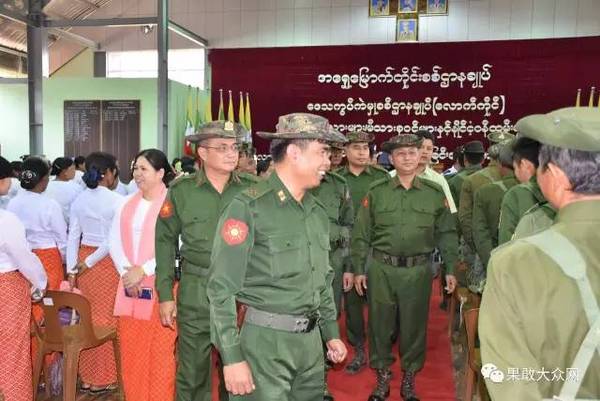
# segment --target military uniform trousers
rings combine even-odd
[[[176,378],[176,401],[211,401],[211,354],[212,348],[210,336],[209,303],[206,292],[207,278],[209,277],[184,272],[179,285],[177,304],[177,317],[178,339],[177,345],[178,363]]]
[[[392,350],[397,324],[399,331],[399,352],[402,359],[401,368],[406,371],[416,372],[423,367],[426,353],[426,336],[433,274],[429,263],[408,268],[391,266],[371,258],[367,272],[368,284],[369,330],[369,346],[370,366],[375,369],[389,368],[395,361]]]
[[[332,268],[334,272],[334,277],[332,283],[333,293],[338,319],[342,309],[343,282],[344,266],[345,261],[348,250],[347,248],[339,248],[332,250],[329,254],[329,261]]]
[[[365,329],[364,308],[366,301],[365,297],[359,296],[355,289],[352,289],[344,294],[344,308],[346,316],[346,328],[348,341],[354,346],[359,346],[365,344]]]
[[[324,384],[324,359],[321,335],[318,327],[307,333],[295,333],[278,330],[245,323],[240,331],[240,341],[243,354],[251,369],[254,382],[256,388],[251,394],[243,396],[229,395],[230,401],[313,401],[322,399]]]

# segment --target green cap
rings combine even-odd
[[[209,122],[201,125],[194,134],[186,136],[186,140],[192,143],[196,143],[206,139],[215,138],[228,138],[241,139],[247,135],[247,130],[241,125],[234,122],[223,120]]]
[[[493,132],[489,134],[488,134],[487,138],[489,142],[494,143],[505,143],[509,142],[514,139],[515,139],[515,134],[511,133],[507,131],[503,131],[499,132]]]
[[[482,142],[477,140],[473,141],[471,141],[464,144],[462,149],[463,153],[468,153],[481,154],[485,153],[485,150]]]
[[[519,120],[516,126],[520,136],[531,138],[543,144],[569,149],[593,152],[600,152],[600,109],[588,107],[570,107],[557,110],[547,114],[530,115]]]
[[[370,143],[374,141],[374,135],[371,133],[360,131],[355,131],[353,132],[349,132],[346,136],[348,140],[348,143]]]
[[[390,153],[396,148],[407,147],[415,147],[420,148],[422,142],[422,138],[416,135],[412,134],[401,134],[395,136],[391,138],[387,141],[383,143],[381,147],[383,151]]]
[[[280,116],[276,128],[276,132],[257,132],[257,135],[266,139],[308,139],[327,140],[330,135],[330,126],[328,120],[323,117],[317,115],[306,113],[293,113],[284,116]]]

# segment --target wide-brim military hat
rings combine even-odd
[[[330,125],[327,119],[320,116],[308,113],[294,113],[280,116],[276,128],[276,132],[266,132],[260,131],[256,133],[260,138],[270,139],[308,139],[327,140],[330,134]]]
[[[538,114],[525,117],[518,121],[516,126],[520,136],[527,137],[535,140],[543,144],[569,149],[593,152],[600,152],[600,109],[588,107],[570,107],[561,109],[545,114]]]
[[[247,136],[247,130],[241,125],[234,122],[223,120],[219,120],[210,122],[200,125],[194,134],[185,136],[186,140],[192,143],[196,143],[206,139],[217,138],[232,138],[240,140]]]
[[[348,142],[347,138],[343,134],[336,130],[330,125],[328,134],[326,139],[330,146],[339,149],[343,149],[343,145]]]
[[[423,139],[417,135],[411,134],[401,134],[395,136],[391,138],[387,141],[382,144],[381,149],[387,153],[391,153],[395,149],[403,147],[415,147],[419,148],[421,146]]]
[[[490,133],[487,137],[488,141],[494,144],[499,144],[506,143],[511,141],[516,138],[515,134],[511,133],[507,131],[501,131],[499,132],[494,132]]]
[[[372,133],[361,131],[352,131],[354,132],[350,132],[346,135],[347,141],[348,139],[347,143],[370,143],[374,141],[374,136]]]
[[[462,152],[464,153],[481,154],[485,153],[485,150],[482,142],[477,140],[476,140],[465,143],[462,147]]]

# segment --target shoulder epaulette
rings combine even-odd
[[[179,185],[183,182],[187,182],[187,181],[195,179],[196,174],[185,174],[176,178],[169,183],[169,188],[173,188]]]
[[[435,190],[444,194],[444,191],[442,187],[434,181],[422,178],[420,179],[420,183],[431,188],[435,189]]]
[[[259,198],[272,191],[272,189],[266,181],[259,181],[244,190],[240,193],[251,200],[255,200]]]
[[[384,168],[377,164],[370,165],[370,167],[379,173],[383,173],[387,175],[389,175],[389,172]]]
[[[380,186],[389,182],[392,177],[388,175],[389,176],[378,179],[374,181],[370,184],[369,189],[370,190],[376,187]]]
[[[330,176],[335,180],[343,183],[347,183],[346,179],[341,175],[340,174],[333,171],[328,171],[326,174]]]

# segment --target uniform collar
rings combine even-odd
[[[361,176],[362,174],[373,175],[373,168],[369,165],[368,164],[365,168],[358,176]],[[355,176],[355,174],[350,171],[349,166],[345,166],[343,167],[345,175],[351,175]]]
[[[396,175],[390,179],[390,184],[391,184],[393,188],[399,188],[405,190],[407,189],[405,188],[404,188],[397,175]],[[416,189],[420,190],[422,187],[422,181],[417,174],[413,180],[412,184],[410,189]]]
[[[475,165],[465,166],[461,171],[469,172],[473,171],[477,171],[483,168],[481,164],[477,164]]]
[[[302,199],[301,203],[297,202],[291,194],[285,185],[281,180],[276,172],[273,172],[269,177],[267,182],[273,191],[276,198],[280,206],[284,205],[287,203],[291,202],[294,204],[300,205],[307,210],[313,209],[311,208],[315,206],[315,200],[313,196],[310,191],[306,191]]]
[[[195,174],[195,178],[196,184],[199,187],[207,183],[210,183],[206,175],[204,168],[200,168]],[[238,172],[234,170],[231,174],[229,180],[227,184],[227,186],[233,182],[235,183],[239,183],[240,181],[239,173]]]
[[[537,176],[533,175],[529,181],[529,183],[533,191],[534,195],[539,202],[544,201],[546,201],[545,197],[542,192],[538,182],[537,180]]]
[[[587,222],[600,220],[600,200],[587,200],[581,201],[574,202],[564,207],[558,211],[556,222],[561,222],[568,224],[575,221],[579,222],[583,221]]]

